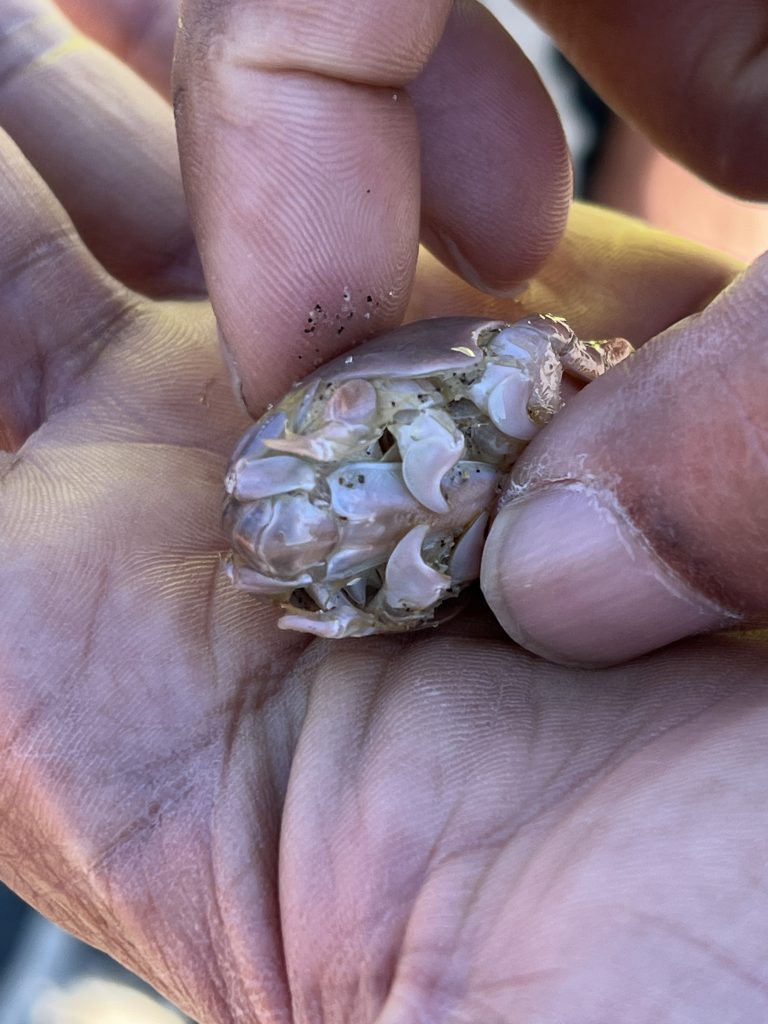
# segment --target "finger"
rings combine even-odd
[[[571,195],[570,164],[565,139],[556,112],[533,67],[499,23],[475,0],[459,0],[454,6],[438,48],[424,71],[409,88],[419,121],[422,161],[422,239],[445,264],[477,287],[500,294],[514,293],[540,266],[563,234]]]
[[[419,5],[400,0],[383,15],[374,0],[335,3],[270,0],[258,3],[189,0],[183,5],[176,60],[176,105],[185,182],[211,294],[223,335],[236,364],[246,402],[254,412],[298,377],[358,339],[399,323],[407,301],[417,254],[419,219],[419,161],[416,119],[403,88],[421,69],[443,30],[449,0],[435,0]]]
[[[408,301],[416,258],[420,193],[418,124],[406,88],[423,69],[444,30],[449,5],[442,0],[416,6],[403,0],[385,14],[378,3],[304,4],[282,0],[255,5],[187,0],[177,52],[177,108],[186,183],[214,305],[248,405],[255,412],[305,372],[361,339],[399,323]],[[539,92],[533,108],[544,112],[545,159],[531,161],[532,172],[516,197],[505,182],[500,199],[490,194],[504,174],[461,155],[444,174],[437,167],[449,158],[449,108],[441,109],[443,130],[427,133],[425,155],[433,184],[446,194],[430,212],[430,239],[447,259],[455,259],[436,241],[435,228],[454,240],[492,285],[502,288],[526,275],[562,227],[562,139]],[[478,147],[481,134],[493,145],[494,119],[516,85],[534,81],[529,68],[519,72],[520,54],[501,39],[498,28],[467,5],[459,11],[439,70],[414,87],[423,122],[437,97],[464,18],[481,27],[482,37],[502,63],[498,77],[478,65],[480,44],[473,45],[459,70],[471,67],[476,80],[467,96],[454,102],[456,148],[461,150],[460,132],[469,130],[468,104],[483,95],[483,123],[474,122],[467,147]],[[525,216],[532,216],[530,179],[536,174],[546,182],[542,191],[553,200],[540,236],[517,229]],[[508,237],[500,245],[499,268],[479,256],[481,232],[495,219],[494,240],[507,229],[520,240],[517,257]],[[530,121],[503,118],[500,150],[508,158],[514,133]],[[472,174],[479,182],[451,219],[452,198]],[[480,202],[486,203],[479,228],[472,225]],[[462,82],[455,82],[454,93],[460,98]],[[515,96],[519,110],[528,100]],[[515,157],[514,168],[529,166]]]
[[[58,5],[73,22],[93,39],[111,51],[151,84],[164,96],[170,96],[172,55],[178,15],[177,0],[57,0]]]
[[[7,0],[0,8],[0,125],[13,137],[62,202],[89,247],[115,276],[137,289],[150,294],[179,294],[203,290],[202,272],[186,214],[170,110],[157,94],[112,56],[77,33],[48,0]]]
[[[119,334],[140,302],[111,280],[80,241],[69,218],[9,138],[0,130],[0,221],[3,226],[3,244],[0,250],[0,309],[3,315],[0,330],[0,444],[6,451],[17,449],[46,418],[65,404],[73,381],[95,362],[101,349]]]
[[[563,239],[525,291],[513,299],[503,299],[481,293],[447,271],[425,252],[420,260],[413,297],[406,314],[407,321],[442,315],[472,315],[512,321],[541,311],[565,317],[579,336],[586,338],[625,336],[637,347],[682,318],[705,307],[737,274],[742,266],[726,255],[652,228],[642,222],[589,204],[573,203]]]
[[[768,588],[764,569],[768,555],[768,409],[765,399],[768,347],[763,326],[768,312],[768,260],[761,259],[699,315],[674,326],[610,374],[586,388],[532,444],[516,467],[504,506],[491,531],[485,553],[483,586],[488,601],[508,633],[526,646],[558,661],[595,664],[621,661],[690,634],[732,625],[764,622],[768,616]]]
[[[626,0],[591,0],[573,5],[558,0],[524,0],[522,5],[551,32],[561,49],[614,109],[648,133],[658,145],[715,184],[748,198],[768,197],[764,168],[768,159],[768,128],[765,117],[768,87],[768,10],[765,5],[746,0],[725,4],[712,0],[685,0],[671,5],[665,0],[650,0],[642,5]]]

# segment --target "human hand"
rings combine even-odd
[[[0,842],[3,876],[44,912],[137,970],[204,1024],[289,1021],[534,1020],[645,1019],[661,1005],[679,1018],[721,1024],[762,1013],[763,880],[759,868],[765,833],[760,765],[766,709],[760,642],[722,638],[683,645],[624,669],[592,674],[550,666],[508,644],[481,608],[437,633],[342,644],[313,642],[275,630],[272,609],[233,591],[219,570],[221,478],[228,450],[242,423],[217,354],[212,319],[203,302],[153,304],[119,288],[82,249],[61,211],[5,137],[0,212],[9,232],[0,267],[0,301],[8,340],[27,359],[13,364],[4,349],[3,416],[27,408],[28,439],[2,457],[0,686]],[[659,292],[677,268],[698,300],[728,273],[722,262],[654,237]],[[625,289],[633,289],[650,248],[647,232],[624,238]],[[596,254],[608,250],[605,284],[613,286],[610,226],[591,235]],[[617,294],[595,277],[592,298],[610,315]],[[568,314],[587,317],[578,264]],[[36,237],[55,240],[32,265],[22,259]],[[43,381],[22,372],[43,365]]]
[[[228,352],[236,365],[247,405],[254,414],[305,372],[362,339],[401,322],[412,295],[420,234],[448,266],[498,295],[514,292],[546,259],[563,233],[570,196],[570,174],[564,139],[554,110],[533,69],[501,27],[477,2],[438,0],[416,6],[407,0],[383,12],[377,3],[193,3],[183,4],[177,45],[175,102],[186,187],[211,294]],[[280,352],[281,373],[264,382],[263,364]]]
[[[768,480],[762,466],[768,428],[763,382],[767,368],[763,328],[768,291],[768,263],[763,259],[724,297],[698,318],[663,336],[612,379],[589,390],[589,399],[573,405],[566,418],[549,428],[516,468],[509,494],[519,499],[499,518],[486,553],[485,592],[508,632],[525,645],[559,661],[598,663],[625,659],[689,633],[732,625],[765,623],[768,616],[768,591],[761,569],[768,555],[768,522],[765,517]],[[611,105],[650,134],[655,141],[711,181],[744,196],[768,198],[763,171],[768,144],[761,112],[766,104],[764,11],[746,3],[727,6],[692,0],[674,6],[591,3],[574,5],[531,0],[523,5],[542,20],[571,59]]]
[[[555,246],[563,217],[564,176],[561,140],[534,74],[477,3],[405,5],[383,18],[378,4],[240,4],[186,0],[177,73],[181,152],[196,230],[224,337],[253,412],[275,395],[262,371],[266,352],[279,349],[284,370],[279,388],[368,332],[400,320],[410,292],[419,222],[418,126],[422,156],[422,236],[448,265],[493,292],[523,280]],[[766,620],[768,593],[760,568],[766,559],[766,477],[761,464],[767,426],[763,387],[766,348],[754,326],[764,321],[766,271],[758,265],[720,304],[652,346],[604,383],[588,389],[567,415],[543,433],[516,470],[510,493],[520,499],[497,521],[487,552],[484,589],[500,621],[516,640],[556,660],[595,663],[623,660],[693,632]],[[747,2],[734,9],[691,0],[674,11],[594,2],[579,6],[531,1],[528,8],[546,21],[590,79],[712,179],[753,195],[760,186],[768,141],[756,115],[765,106],[759,59],[763,15]],[[628,323],[598,325],[598,334],[623,333],[638,343]],[[535,507],[526,495],[547,488]]]
[[[76,34],[51,0],[4,0],[0,8],[0,124],[13,135],[20,148],[51,184],[85,240],[109,271],[136,289],[154,296],[204,291],[201,269],[179,184],[178,156],[172,134],[168,132],[168,105],[122,63]],[[89,110],[87,118],[78,116],[80,108]],[[143,182],[143,190],[137,193],[135,181]],[[145,52],[139,48],[133,55],[138,58]]]
[[[84,249],[65,214],[9,138],[0,134],[0,219],[5,227],[0,276],[3,453],[0,457],[0,750],[0,861],[4,878],[48,915],[136,969],[201,1022],[440,1019],[578,1021],[634,1012],[643,1020],[660,1004],[683,1019],[721,1023],[762,1013],[764,785],[758,769],[766,706],[761,679],[765,652],[758,640],[702,639],[618,670],[593,674],[549,666],[508,644],[481,607],[439,632],[334,645],[278,632],[271,608],[234,591],[219,571],[221,479],[229,450],[246,420],[230,393],[206,303],[145,300],[116,283]],[[564,311],[585,334],[626,317],[635,337],[645,337],[703,304],[733,273],[726,261],[601,213],[576,210],[563,243],[531,289],[532,310],[558,294]],[[462,311],[513,316],[527,307],[481,296],[426,260],[415,291],[413,314]],[[70,167],[86,181],[99,146],[77,144]],[[143,177],[123,183],[138,195],[157,187],[151,160]],[[81,132],[99,134],[101,121],[83,101]],[[62,76],[83,68],[64,53],[55,64]],[[686,851],[704,846],[707,858],[693,863]],[[640,281],[657,302],[636,301]]]
[[[33,341],[45,342],[46,385],[26,397],[45,418],[19,451],[2,458],[2,539],[0,844],[4,877],[49,915],[134,968],[204,1024],[264,1021],[538,1020],[646,1019],[660,1007],[682,1019],[725,1024],[762,1013],[764,785],[759,770],[766,708],[760,642],[722,638],[679,646],[626,669],[590,674],[550,666],[508,644],[481,608],[437,633],[342,644],[312,642],[276,631],[271,609],[230,589],[219,570],[218,512],[225,455],[242,423],[218,360],[211,318],[203,303],[153,305],[119,289],[83,252],[39,182],[4,139],[2,213],[11,244],[0,268],[2,306],[11,333],[31,355]],[[14,272],[32,226],[61,242],[20,278]],[[657,254],[690,271],[698,254],[655,239]],[[699,288],[710,287],[725,268],[698,256]],[[10,379],[2,392],[4,413],[16,395]],[[636,255],[643,259],[649,237],[639,232]]]

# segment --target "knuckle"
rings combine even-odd
[[[244,67],[313,72],[335,78],[394,87],[409,82],[422,70],[438,42],[451,8],[450,0],[435,0],[416,6],[408,0],[397,0],[383,20],[376,5],[352,0],[340,0],[332,5],[320,0],[268,0],[258,4],[238,0],[187,0],[182,15],[184,46],[190,57],[210,63],[223,59],[230,64]]]

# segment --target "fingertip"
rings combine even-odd
[[[503,628],[516,642],[549,660],[570,665],[597,666],[624,662],[684,637],[735,624],[735,617],[694,591],[655,556],[636,529],[621,515],[610,498],[580,485],[550,487],[516,500],[502,509],[490,532],[484,554],[481,583],[487,601]]]
[[[409,88],[418,119],[422,145],[422,240],[443,263],[474,286],[499,297],[513,297],[549,256],[564,233],[572,192],[571,164],[563,130],[554,107],[532,64],[498,21],[477,0],[463,0],[455,5],[441,40],[427,67]]]
[[[237,68],[220,75],[227,88],[212,96],[198,83],[181,82],[178,105],[185,183],[210,292],[219,323],[238,363],[248,406],[254,411],[274,400],[294,382],[359,341],[398,325],[407,307],[418,253],[419,168],[417,128],[409,100],[403,91],[376,89],[304,74]]]

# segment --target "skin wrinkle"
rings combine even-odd
[[[241,678],[235,694],[222,709],[228,711],[230,720],[223,738],[224,752],[221,767],[222,777],[231,769],[231,763],[247,712],[249,720],[254,713],[261,710],[270,698],[269,688],[265,693],[263,685],[257,688],[255,675],[248,672]]]
[[[89,672],[97,641],[97,632],[103,608],[108,593],[111,571],[111,564],[106,560],[99,569],[93,593],[92,608],[92,615],[86,620],[83,638],[83,647],[81,655],[84,673]]]
[[[414,970],[411,964],[409,971],[402,971],[397,982],[414,986],[419,996],[418,1006],[421,1013],[427,1012],[431,1018],[448,1019],[446,1014],[450,1012],[446,1003],[446,994],[450,996],[448,1003],[453,1010],[459,1009],[458,1017],[451,1013],[450,1020],[509,1020],[508,1016],[496,1018],[490,1006],[483,998],[481,993],[507,993],[508,989],[529,985],[532,980],[551,980],[560,973],[559,968],[530,971],[525,975],[505,976],[492,984],[482,983],[479,989],[475,980],[470,977],[463,981],[458,978],[451,957],[461,942],[457,942],[448,947],[410,943],[407,948],[406,956],[412,959],[414,954],[431,953],[436,965],[425,975],[423,969]],[[463,916],[466,921],[475,902],[479,902],[483,884],[487,885],[492,875],[488,865],[484,865],[467,903]],[[496,848],[492,865],[500,861],[504,849],[503,844]],[[467,1004],[460,1008],[455,1005],[462,997]],[[402,993],[396,993],[392,1002],[397,1002]],[[478,1016],[478,1007],[483,1007],[482,1015]]]
[[[439,836],[434,842],[432,846],[432,854],[429,855],[423,868],[420,872],[422,878],[427,877],[430,872],[430,861],[439,843]],[[451,821],[453,817],[453,811],[447,819],[443,821],[442,828],[443,832],[450,828]],[[408,919],[403,927],[403,932],[407,932],[408,928]],[[424,883],[417,883],[415,887],[416,891],[422,887]],[[441,864],[450,860],[452,858],[445,858]],[[395,953],[394,956],[395,959],[400,958],[399,954]],[[462,855],[458,854],[454,854],[457,858]]]
[[[24,367],[27,373],[21,374],[17,371],[12,394],[2,400],[3,409],[0,418],[5,421],[2,425],[4,435],[2,447],[6,452],[17,454],[24,445],[26,440],[37,430],[44,421],[44,402],[40,386],[45,374],[45,361],[40,351],[36,349],[25,362]],[[20,403],[18,397],[19,391],[35,393],[36,399],[35,403],[25,402],[24,412],[19,407]],[[8,463],[8,472],[20,463],[19,459]],[[8,382],[4,379],[1,383],[4,391]],[[24,378],[28,380],[32,378],[28,385]]]
[[[373,687],[366,686],[352,697],[355,703],[363,702],[362,710],[354,715],[351,735],[345,744],[343,777],[353,781],[359,774],[360,754],[371,741],[370,727],[375,711],[374,704],[386,699],[385,678],[392,673],[402,647],[399,638],[393,645],[376,638],[341,650],[335,645],[315,640],[308,650],[323,654],[313,687],[305,728],[299,742],[297,757],[314,757],[317,744],[312,737],[312,723],[318,705],[322,706],[323,693],[337,680],[355,680],[363,665],[376,664],[376,673],[382,685]],[[292,945],[290,940],[286,950],[289,979],[291,983],[294,1018],[296,1022],[324,1020],[324,1006],[333,1014],[353,1012],[349,1009],[340,1012],[336,963],[339,959],[334,955],[325,961],[316,977],[300,978],[292,964]],[[333,874],[329,882],[331,892],[344,892],[344,880],[333,867],[336,861],[335,845],[330,837],[322,834],[314,836],[315,859]],[[287,887],[291,879],[281,872],[281,914],[285,933],[286,915],[295,916],[291,906],[297,897]],[[370,833],[366,830],[367,812],[355,793],[359,824],[357,828],[358,842],[367,847],[371,844]],[[284,859],[290,836],[286,832],[284,823],[281,843]],[[360,907],[354,907],[356,933],[361,924]],[[354,980],[346,981],[348,972],[344,970],[341,976],[346,985],[354,985]],[[288,808],[297,800],[289,789]],[[335,672],[326,669],[326,661],[335,664]],[[394,662],[385,661],[388,651]],[[395,898],[400,901],[403,895],[396,893]],[[356,758],[352,762],[352,750]]]
[[[753,686],[741,684],[737,673],[723,681],[723,685],[707,694],[692,694],[680,703],[679,712],[673,715],[668,728],[657,727],[649,731],[646,744],[628,752],[628,757],[616,768],[623,769],[626,762],[635,768],[634,777],[641,782],[650,768],[657,771],[666,767],[667,761],[656,752],[650,759],[647,750],[649,746],[672,751],[682,762],[690,756],[691,748],[708,741],[707,726],[715,718],[722,726],[738,724],[753,714],[761,712],[765,706],[765,684],[763,680]],[[610,784],[618,786],[629,795],[634,791],[624,773],[619,783],[609,775],[598,781],[604,787]],[[554,866],[566,868],[573,862],[568,849],[563,848],[562,859]],[[671,750],[670,741],[682,731],[683,739],[677,751]],[[569,811],[570,819],[581,823],[575,808]],[[732,637],[730,646],[738,652],[738,637]],[[714,647],[717,641],[712,637],[709,646]],[[738,736],[738,729],[733,729],[734,736]],[[669,682],[674,686],[674,675]]]
[[[211,888],[213,896],[213,907],[208,916],[218,923],[218,932],[226,938],[223,948],[217,944],[215,948],[218,956],[219,970],[215,971],[211,968],[209,975],[212,987],[217,996],[222,1008],[235,1006],[242,1001],[239,997],[236,988],[227,983],[227,976],[231,974],[231,969],[227,970],[227,965],[238,960],[233,955],[225,924],[228,916],[225,907],[222,903],[219,887],[216,883],[216,876],[215,851],[211,847],[211,858],[209,866],[210,875],[214,883]]]
[[[45,420],[49,411],[61,405],[60,390],[67,379],[77,375],[80,369],[72,355],[80,348],[78,359],[87,361],[97,358],[105,339],[118,334],[118,326],[129,319],[129,310],[119,298],[116,302],[115,295],[104,289],[88,312],[88,320],[81,322],[81,311],[74,311],[71,317],[73,331],[77,330],[78,341],[84,339],[78,346],[65,346],[49,352],[44,336],[31,334],[32,349],[40,363],[41,382],[37,390],[38,413],[36,422],[31,425],[30,434]],[[0,288],[6,292],[10,289],[18,295],[25,290],[27,281],[42,273],[60,285],[66,272],[65,268],[73,250],[79,250],[79,241],[71,224],[60,223],[52,230],[43,230],[35,244],[26,247],[15,257],[13,245],[9,246],[0,271]],[[39,223],[41,218],[38,214],[35,219]],[[89,343],[89,331],[93,332]]]
[[[461,999],[468,1000],[468,982],[454,971],[444,969],[440,971],[438,964],[447,960],[451,955],[444,950],[429,943],[422,946],[409,946],[404,958],[405,964],[401,966],[396,977],[396,985],[412,987],[418,994],[418,1007],[420,1011],[435,1015],[436,1019],[444,1019]],[[417,966],[411,962],[415,954],[420,955],[418,959],[428,961]]]
[[[194,992],[200,988],[200,976],[208,979],[205,1003],[206,1011],[217,1019],[228,1020],[228,1007],[220,986],[220,979],[213,966],[217,962],[215,957],[210,962],[205,956],[197,957],[194,964],[185,964],[185,970],[181,974],[161,968],[179,955],[173,951],[183,941],[184,929],[183,914],[166,923],[159,917],[160,929],[148,936],[142,921],[144,914],[136,912],[139,908],[132,906],[130,887],[125,885],[125,876],[128,871],[135,872],[136,868],[145,858],[146,840],[155,837],[160,840],[161,832],[145,829],[130,836],[129,845],[135,852],[116,846],[113,861],[113,871],[106,879],[110,904],[118,908],[126,924],[130,922],[130,930],[136,937],[127,950],[124,962],[133,967],[147,960],[147,948],[151,950],[153,959],[160,963],[153,963],[149,979],[160,991],[167,990],[167,978],[174,976],[175,990],[170,994],[179,1005],[191,1005],[194,1001]],[[177,891],[178,883],[175,879],[169,888],[170,897],[179,900],[184,898],[183,890]],[[141,901],[153,900],[153,885],[150,879],[149,889],[141,889]],[[210,904],[206,899],[205,910],[206,923],[210,923]],[[100,864],[99,882],[102,887],[106,878]],[[196,949],[201,943],[197,935],[189,948]],[[196,793],[191,783],[187,792],[191,798]],[[173,860],[178,865],[178,855]],[[122,934],[128,932],[124,925]]]
[[[218,53],[225,61],[255,68],[284,68],[312,71],[365,84],[395,88],[406,84],[420,71],[436,44],[450,10],[450,0],[430,0],[419,7],[400,0],[390,9],[388,18],[383,21],[375,16],[375,8],[345,0],[328,10],[320,0],[304,3],[269,0],[255,9],[248,4],[231,4],[217,0],[183,0],[182,19],[185,26],[193,26],[197,46],[205,43],[203,52],[210,53],[216,46],[229,49]]]
[[[480,845],[485,853],[483,872],[479,873],[470,893],[466,897],[462,916],[466,920],[481,901],[484,887],[492,876],[494,869],[499,866],[508,854],[509,844],[531,825],[545,817],[565,798],[575,801],[569,813],[573,814],[580,804],[586,802],[586,797],[579,797],[579,791],[584,787],[584,780],[577,780],[575,786],[571,786],[548,804],[531,811],[527,817],[518,817],[512,830],[507,829],[502,835],[487,834],[481,838]],[[516,874],[518,884],[524,884],[527,866],[535,864],[538,842],[529,849],[528,855],[520,865]],[[453,851],[438,860],[437,869],[465,859],[469,850],[463,849]],[[598,784],[600,773],[611,763],[607,760],[597,768],[598,778],[591,781],[593,787]],[[442,833],[436,840],[433,850],[447,832],[451,821],[446,820]],[[409,956],[418,948],[404,942],[402,947],[406,948]],[[542,792],[548,789],[547,781],[542,781]],[[452,968],[447,962],[441,976]],[[442,949],[443,954],[454,952],[452,947],[446,951]],[[477,853],[477,847],[470,852]],[[425,878],[430,874],[425,870]]]
[[[215,909],[224,941],[213,941],[217,961],[219,965],[221,991],[227,994],[225,1004],[233,1014],[237,1015],[237,1008],[243,1007],[243,1014],[253,1003],[249,1000],[245,980],[253,966],[249,961],[250,950],[243,955],[240,916],[238,909],[233,913],[231,898],[228,894],[232,887],[228,867],[223,870],[218,845],[214,841],[211,850],[210,868],[214,894]],[[275,936],[267,958],[262,954],[258,966],[260,975],[265,979],[261,989],[265,994],[253,1002],[272,1003],[271,995],[267,995],[270,979],[276,992],[281,988],[286,974],[280,929],[279,908],[277,898],[277,843],[254,855],[262,868],[261,872],[269,883],[265,890],[268,895],[259,902],[268,906],[268,918]],[[212,807],[211,833],[216,831],[216,807]],[[269,1015],[269,1019],[279,1020],[280,1015]],[[246,879],[234,880],[241,885]],[[271,802],[277,798],[273,792]]]
[[[589,850],[594,849],[595,845],[593,841],[587,836],[582,836],[581,847]],[[573,861],[573,852],[572,848],[568,851],[564,851],[566,858],[563,866],[566,866]],[[518,873],[517,879],[517,883],[521,888],[524,884],[524,875],[521,877]],[[570,812],[572,816],[576,814],[576,810],[574,809]],[[487,870],[484,874],[486,878],[489,877]]]
[[[158,980],[165,976],[172,974],[172,964],[168,957],[163,943],[159,942],[155,944],[157,958],[159,962],[159,969],[156,976]],[[156,902],[150,893],[148,898],[150,911],[157,906]],[[193,997],[192,993],[186,989],[182,989],[183,995],[190,1001]],[[147,889],[151,888],[147,885]]]
[[[62,860],[61,849],[54,851],[49,849],[42,834],[27,834],[11,862],[27,865],[14,881],[28,883],[26,877],[30,864],[35,865],[37,875],[33,878],[29,896],[37,908],[45,908],[49,916],[53,916],[79,934],[87,941],[96,942],[98,935],[109,931],[111,917],[104,910],[100,895],[94,892],[94,899],[74,921],[69,901],[65,897],[68,882],[71,877],[71,868]]]
[[[139,304],[123,296],[118,296],[107,300],[103,311],[97,307],[89,312],[89,319],[83,326],[83,340],[77,351],[70,348],[61,352],[54,351],[47,356],[53,368],[57,373],[62,369],[66,369],[69,378],[86,379],[96,366],[106,348],[119,344],[121,340],[131,328],[139,310]],[[67,407],[64,399],[57,394],[56,398],[48,398],[46,418]],[[57,385],[56,392],[60,391],[62,385]],[[77,360],[72,358],[76,351]]]
[[[183,977],[179,980],[174,1002],[180,1005],[191,1005],[195,1000],[195,990],[198,986],[200,976],[206,979],[205,989],[206,995],[201,1011],[207,1015],[220,1015],[222,1020],[228,1020],[231,1004],[228,1000],[221,981],[215,970],[215,957],[211,962],[206,958],[197,957],[192,965],[196,976],[194,986]],[[152,942],[153,953],[158,963],[155,967],[154,977],[150,977],[150,982],[158,991],[163,992],[162,979],[169,976],[172,961],[169,955],[170,943],[164,942],[162,934]],[[178,935],[172,937],[178,941]]]
[[[77,235],[72,225],[57,225],[55,229],[37,237],[33,243],[27,242],[14,258],[10,258],[9,254],[4,254],[2,266],[2,287],[13,286],[20,290],[24,287],[24,278],[48,270],[47,264],[61,263],[67,260],[72,246],[78,243]]]
[[[656,931],[669,934],[705,954],[709,961],[719,969],[737,979],[741,983],[754,989],[764,996],[768,1007],[768,983],[764,978],[743,969],[735,958],[717,947],[715,943],[697,936],[687,927],[660,913],[654,913],[627,908],[628,913],[636,920],[651,927]]]
[[[22,711],[15,707],[13,713],[5,716],[7,730],[9,721],[14,723],[8,734],[3,736],[1,748],[6,769],[3,782],[8,784],[13,777],[15,782],[3,800],[4,814],[8,815],[19,797],[22,776],[22,772],[13,773],[11,757],[18,745],[29,750],[30,740],[38,731],[38,726],[55,709],[56,701],[55,695],[49,694]],[[28,757],[21,757],[17,760],[22,764],[29,761]]]
[[[232,730],[227,747],[228,753],[226,761],[222,766],[222,786],[226,785],[226,779],[236,770],[235,749],[238,742],[247,750],[253,747],[253,737],[245,733],[248,723],[260,721],[253,714],[245,718],[244,711],[247,702],[249,712],[255,709],[254,698],[259,695],[259,707],[263,714],[275,705],[276,689],[271,686],[254,687],[253,680],[244,680],[236,716],[238,731]],[[271,749],[270,739],[263,725],[258,725],[259,732],[264,732],[264,743],[256,743],[257,747],[266,751],[266,755],[273,770],[270,774],[275,781],[272,797],[272,805],[276,808],[282,807],[288,782],[288,769],[282,764],[283,758],[275,757]],[[309,666],[322,660],[324,654],[315,651],[315,645],[310,643],[298,657],[292,673],[294,680],[304,674]],[[274,973],[276,969],[281,976],[285,977],[285,965],[283,961],[279,904],[276,897],[272,906],[271,916],[277,937],[276,948],[278,960],[277,965],[269,969]],[[284,1019],[282,1014],[265,1010],[265,1019],[277,1021]],[[237,964],[243,960],[236,947],[231,946],[232,954],[230,962]],[[274,890],[276,894],[278,869],[275,861],[270,870],[274,877]],[[217,878],[220,872],[217,868],[218,859],[214,857],[211,862],[213,877]],[[238,997],[231,1002],[232,1012],[236,1014],[242,1000]],[[295,683],[289,679],[284,679],[284,692],[291,689]],[[273,852],[267,846],[267,855],[271,861],[277,854],[277,843]],[[243,1007],[253,1005],[241,992]],[[275,835],[279,827],[279,812],[274,821]],[[221,963],[227,963],[226,955],[219,953],[218,958]],[[223,922],[228,919],[222,904]],[[291,746],[298,742],[297,734],[291,741]],[[247,967],[240,973],[242,977],[247,975]],[[243,1015],[248,1014],[248,1009],[243,1009]],[[251,683],[246,690],[245,682]],[[214,821],[213,828],[218,829]]]
[[[209,581],[201,601],[202,635],[213,637],[216,623],[215,606],[218,590],[218,585],[221,578],[221,563],[219,559],[211,559],[210,574]],[[210,644],[207,651],[210,667],[211,678],[216,682],[220,676],[216,647]],[[233,736],[227,735],[225,741],[225,750],[228,750]],[[231,728],[235,728],[234,724],[238,717],[235,707],[232,707],[233,714],[232,718],[233,724]],[[241,693],[236,693],[235,702],[239,699]]]
[[[160,819],[161,815],[168,817],[176,807],[182,805],[193,795],[194,787],[190,780],[182,786],[172,795],[159,801],[156,797],[155,802],[161,802],[161,811],[156,815],[148,816],[144,811],[141,816],[126,824],[112,840],[100,850],[99,856],[88,863],[87,872],[95,888],[102,891],[108,901],[114,898],[119,890],[110,882],[112,865],[130,858],[129,849],[140,849],[156,834],[162,823]]]
[[[689,722],[694,720],[706,709],[699,709],[691,716],[678,720],[671,724],[665,729],[661,730],[657,727],[652,730],[655,737],[662,735],[670,729],[678,728],[682,722]],[[631,735],[639,737],[641,733],[641,729],[639,725],[638,727]],[[521,885],[524,880],[524,873],[522,877],[518,871],[518,876]],[[576,811],[574,807],[570,812],[571,815],[576,815]],[[627,756],[631,756],[633,743],[632,744]],[[487,877],[488,872],[484,871],[484,877]],[[602,773],[598,770],[598,776]],[[706,710],[711,709],[709,705]],[[617,743],[621,741],[618,737]]]
[[[421,1000],[413,1007],[414,1015],[413,1020],[437,1019],[455,1024],[475,1024],[478,1020],[486,1024],[509,1024],[509,1019],[507,1015],[498,1011],[491,1000],[491,995],[506,994],[510,988],[522,987],[519,980],[507,978],[482,992],[475,989],[470,992],[456,985],[446,983],[446,974],[431,979],[429,986],[417,983],[418,993],[427,995],[423,1004]],[[538,980],[555,978],[558,972],[554,970],[534,972],[529,976]],[[430,1018],[423,1018],[424,1005],[434,1017]],[[483,992],[489,993],[485,998]],[[459,1004],[463,998],[464,1004]]]
[[[760,421],[757,413],[749,410],[746,398],[736,387],[734,383],[727,375],[723,375],[720,382],[723,390],[729,393],[731,400],[727,403],[729,412],[735,420],[743,423],[744,427],[743,432],[747,442],[747,447],[750,452],[757,449],[756,453],[761,463],[760,469],[764,472],[768,469],[768,431],[765,424]],[[748,442],[754,437],[754,446]]]

